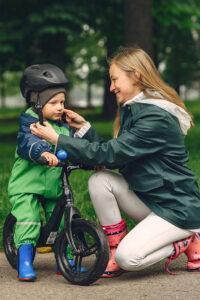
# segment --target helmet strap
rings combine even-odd
[[[39,123],[42,125],[44,125],[43,123],[44,121],[42,109],[42,105],[41,105],[39,97],[39,93],[37,93],[37,100],[35,104],[35,108],[36,112],[38,115],[39,119]]]

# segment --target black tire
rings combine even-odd
[[[7,217],[4,223],[3,230],[3,245],[5,254],[8,261],[11,266],[15,269],[17,269],[17,250],[14,243],[14,229],[16,221],[16,218],[10,213]],[[34,261],[35,253],[35,247],[34,249],[33,255],[33,259]]]
[[[94,282],[101,276],[105,269],[107,265],[109,257],[109,248],[107,240],[103,232],[95,223],[81,219],[74,219],[72,223],[72,228],[73,238],[76,246],[81,252],[77,255],[73,255],[71,254],[69,258],[70,247],[64,231],[61,232],[56,242],[55,253],[57,264],[63,276],[69,281],[74,284],[79,285],[88,285]],[[74,266],[72,266],[68,261],[73,258]],[[81,269],[85,268],[84,271],[80,271]]]

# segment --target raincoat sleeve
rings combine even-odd
[[[27,124],[20,123],[20,129],[18,133],[17,140],[17,153],[20,157],[24,159],[33,161],[37,161],[40,157],[43,152],[53,152],[52,148],[48,142],[36,136],[31,133],[30,128],[31,123],[25,123]]]
[[[106,142],[100,142],[96,140],[96,135],[93,129],[90,129],[87,134],[86,138],[89,136],[89,139],[74,139],[60,134],[58,141],[58,146],[67,151],[71,160],[78,160],[86,164],[93,165],[103,165],[109,168],[119,167],[146,156],[151,155],[163,150],[166,144],[168,123],[168,119],[157,113],[145,114],[132,123],[131,128],[123,128],[119,137],[110,140]],[[92,136],[94,136],[93,142],[92,140]]]

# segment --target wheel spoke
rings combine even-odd
[[[80,273],[81,271],[82,256],[81,255],[77,255],[75,258],[75,263],[73,269],[74,269],[76,273]]]
[[[107,246],[107,242],[104,238],[101,231],[91,222],[80,219],[75,219],[77,220],[73,220],[72,227],[73,240],[76,246],[77,252],[73,251],[69,244],[64,231],[60,236],[56,253],[56,258],[60,265],[63,272],[63,276],[71,282],[76,284],[85,285],[90,284],[98,279],[105,269],[108,261],[109,255],[109,250]]]

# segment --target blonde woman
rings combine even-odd
[[[103,165],[107,168],[92,175],[89,181],[89,189],[92,202],[103,229],[108,238],[110,246],[110,259],[103,277],[111,277],[119,275],[123,270],[132,271],[143,269],[167,257],[165,268],[169,273],[168,264],[184,252],[188,258],[187,270],[192,271],[200,271],[200,241],[197,233],[200,229],[200,196],[195,176],[187,166],[188,155],[184,145],[184,138],[192,124],[192,119],[183,102],[174,90],[163,81],[150,57],[142,49],[132,48],[122,48],[109,62],[109,70],[111,81],[110,91],[115,93],[119,107],[119,116],[116,121],[115,137],[108,141],[102,141],[91,126],[84,118],[72,111],[66,110],[67,120],[70,126],[77,129],[77,139],[58,134],[46,123],[44,127],[37,123],[30,126],[33,133],[45,139],[58,147],[68,152],[70,160],[80,161],[93,166]],[[120,211],[124,212],[139,223],[127,234],[126,223],[122,218]],[[108,170],[118,168],[119,172]]]

